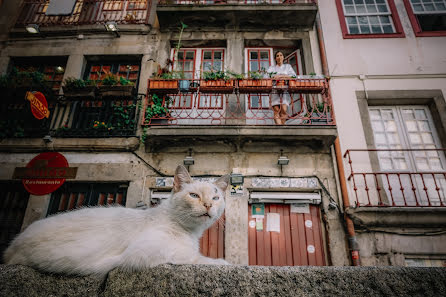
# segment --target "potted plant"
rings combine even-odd
[[[311,122],[314,123],[318,123],[325,124],[332,121],[330,105],[326,104],[328,103],[320,102],[322,103],[317,103],[316,106],[313,106],[311,112]]]
[[[64,96],[68,98],[89,97],[94,97],[95,93],[96,86],[95,85],[95,81],[89,80],[78,79],[71,77],[68,78],[64,80],[62,88],[64,93]]]
[[[168,95],[160,96],[157,94],[153,94],[151,98],[151,102],[147,107],[144,116],[144,124],[153,125],[166,125],[171,118],[170,114],[169,107],[171,103],[171,99]]]
[[[115,74],[109,73],[102,79],[98,87],[99,94],[103,97],[130,97],[134,95],[135,90],[134,83],[127,79],[123,77],[119,77]]]
[[[202,78],[200,81],[200,91],[208,93],[232,93],[234,89],[234,80],[230,78],[230,77],[226,72],[222,71],[206,71],[202,73]]]
[[[247,73],[249,78],[238,81],[239,93],[270,93],[272,90],[272,79],[265,79],[266,71],[263,69],[259,71],[251,71]]]
[[[28,91],[39,91],[43,93],[47,98],[55,94],[54,93],[48,81],[45,80],[44,74],[38,71],[29,72],[27,71],[19,71],[14,67],[9,74],[1,76],[0,79],[0,87],[3,97],[12,99],[17,98],[23,98]]]

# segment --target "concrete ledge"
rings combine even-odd
[[[112,271],[102,287],[100,280],[86,277],[74,277],[58,276],[37,272],[30,268],[21,266],[9,266],[1,265],[0,270],[0,296],[285,296],[424,296],[446,296],[446,268],[371,267],[275,267],[241,266],[177,265],[163,265],[143,271],[130,273],[117,270]]]
[[[411,207],[360,207],[358,208],[351,208],[347,209],[347,213],[352,219],[355,225],[360,226],[370,226],[401,227],[402,225],[408,227],[446,227],[446,207],[417,207],[419,208]]]
[[[51,142],[47,143],[41,138],[6,139],[0,140],[0,151],[15,152],[39,152],[43,150],[66,151],[89,151],[87,152],[96,151],[135,151],[139,146],[140,142],[138,137],[110,137],[108,138],[53,138]]]

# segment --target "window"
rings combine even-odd
[[[128,183],[65,183],[64,185],[51,195],[51,199],[49,204],[47,216],[60,212],[77,208],[83,206],[94,206],[115,204],[119,204],[125,206]]]
[[[26,192],[22,184],[17,182],[10,182],[0,182],[0,248],[0,254],[2,255],[4,250],[6,249],[12,239],[20,232],[28,202],[29,194],[30,193]]]
[[[376,149],[383,149],[388,151],[378,151],[377,155],[381,171],[390,173],[383,176],[383,184],[388,196],[397,204],[407,204],[412,205],[416,203],[425,205],[429,202],[434,205],[438,205],[441,199],[445,202],[446,184],[444,173],[446,169],[446,162],[443,151],[435,150],[441,148],[435,128],[429,111],[426,106],[390,106],[386,107],[369,107],[370,118],[375,142]]]
[[[446,36],[446,0],[404,0],[405,6],[414,31],[416,36],[421,36],[419,37],[428,36]]]
[[[87,69],[88,70],[85,77],[92,80],[99,80],[104,78],[108,74],[116,74],[117,76],[125,78],[131,81],[137,86],[139,76],[139,72],[140,68],[139,63],[133,62],[126,62],[92,62],[88,64]]]
[[[273,58],[272,48],[265,48],[263,49],[247,49],[246,55],[247,57],[247,73],[254,71],[258,71],[267,70],[271,65]],[[251,94],[248,96],[249,106],[250,109],[270,109],[270,95],[261,95]]]
[[[403,30],[393,0],[336,0],[336,2],[342,30],[344,38],[370,38],[393,37],[404,37]]]
[[[184,74],[184,78],[194,80],[202,78],[202,73],[208,71],[224,71],[224,48],[194,49],[190,49],[183,49],[178,52],[177,60],[174,63],[174,69]],[[223,108],[223,103],[224,99],[223,95],[206,95],[200,93],[196,101],[195,102],[192,94],[181,94],[173,96],[173,108],[181,109],[185,108],[190,109],[194,108],[203,109],[219,109]],[[172,56],[174,57],[175,50],[172,48]]]

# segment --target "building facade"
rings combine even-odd
[[[432,142],[416,149],[441,149],[444,78],[444,56],[440,50],[445,37],[417,37],[410,25],[410,17],[401,13],[407,7],[397,1],[385,4],[387,9],[397,9],[402,21],[388,24],[395,14],[383,15],[380,27],[383,33],[375,38],[347,26],[356,15],[339,16],[340,10],[351,4],[338,1],[223,1],[65,1],[62,5],[51,0],[6,2],[2,3],[0,69],[5,76],[0,156],[2,191],[2,246],[33,221],[55,213],[86,205],[122,204],[126,207],[154,207],[168,197],[177,164],[186,164],[193,178],[211,180],[223,174],[231,174],[232,180],[227,196],[224,220],[205,233],[199,246],[204,255],[222,257],[234,264],[259,265],[351,265],[350,250],[359,251],[361,265],[407,265],[430,259],[437,265],[445,254],[441,215],[445,201],[439,189],[440,198],[419,200],[395,194],[393,207],[371,207],[375,201],[388,203],[390,194],[379,168],[385,158],[371,148],[413,149],[409,146],[376,146],[373,137],[385,132],[372,130],[385,113],[400,117],[398,127],[406,127],[402,118],[409,110],[418,115],[424,111],[425,118],[417,118],[417,123],[436,130],[419,130],[417,137],[432,137]],[[43,195],[28,194],[16,172],[16,167],[24,167],[40,153],[55,152],[62,154],[78,172],[54,192]],[[35,119],[25,98],[26,91],[41,91],[47,98],[50,116],[41,120]],[[274,65],[276,51],[281,51],[297,76],[284,80],[271,78],[264,70]],[[361,175],[350,176],[350,163],[361,174],[371,171],[382,192],[361,194]],[[270,103],[275,97],[291,99],[285,125],[277,125]],[[429,178],[418,174],[415,180],[426,178],[426,184],[444,183],[437,176],[443,161],[442,151],[428,150],[427,164],[439,164]],[[73,91],[67,88],[67,79],[92,80],[96,86]],[[335,142],[339,132],[340,151],[361,149],[346,155],[360,154],[359,159],[338,161]],[[356,234],[346,235],[344,216],[353,222]],[[116,78],[126,80],[117,88],[106,88]],[[395,182],[394,171],[384,179]],[[405,253],[404,245],[416,248]],[[375,8],[380,8],[381,2],[375,0]],[[38,79],[43,72],[44,82]]]

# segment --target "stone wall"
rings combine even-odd
[[[163,265],[143,271],[130,273],[117,270],[112,271],[105,280],[89,277],[71,277],[41,273],[27,267],[0,265],[0,296],[139,296],[287,296],[431,296],[446,296],[446,268],[370,267],[280,267],[234,266],[185,265]]]

